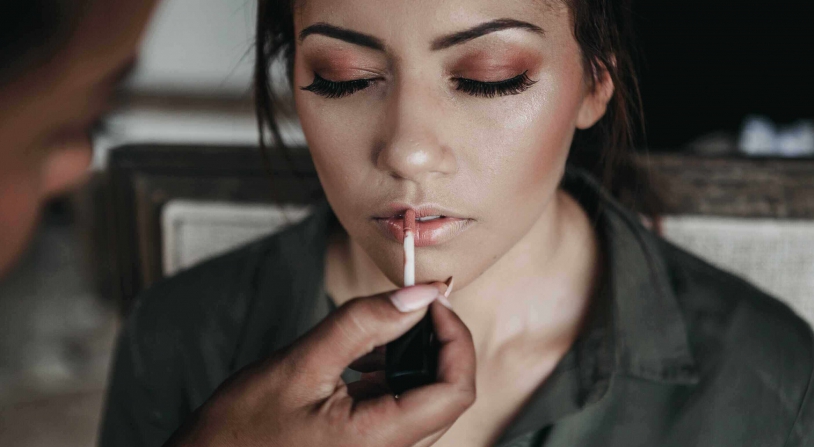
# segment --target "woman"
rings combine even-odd
[[[167,434],[206,398],[230,372],[284,346],[329,314],[330,308],[401,285],[401,215],[410,208],[418,213],[417,280],[426,283],[454,277],[453,307],[472,332],[477,355],[477,401],[433,445],[444,446],[812,445],[814,425],[812,337],[808,326],[783,305],[740,280],[706,264],[653,235],[611,195],[628,200],[631,195],[630,136],[638,98],[629,55],[628,2],[576,0],[443,0],[420,4],[395,0],[304,0],[296,2],[261,0],[258,20],[257,101],[261,120],[270,126],[276,145],[281,143],[274,121],[268,65],[279,55],[287,65],[295,104],[328,203],[302,224],[177,276],[144,295],[131,321],[114,376],[108,424],[139,428],[160,422]],[[188,319],[184,331],[166,328],[174,315]],[[152,396],[133,408],[130,399],[145,391]],[[370,372],[381,368],[375,360],[357,368]],[[363,385],[377,382],[375,374],[364,376]]]

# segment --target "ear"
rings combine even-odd
[[[584,97],[577,116],[576,128],[583,130],[588,129],[597,123],[605,114],[607,110],[607,106],[613,96],[615,90],[615,86],[607,69],[606,70],[603,66],[600,75],[596,80],[593,88],[588,91]]]

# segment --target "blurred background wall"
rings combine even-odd
[[[253,66],[252,49],[256,12],[255,2],[251,0],[170,0],[161,3],[143,44],[139,66],[129,85],[130,89],[138,93],[161,94],[172,96],[205,96],[227,98],[246,98],[249,93]]]
[[[256,4],[254,0],[168,0],[161,3],[144,39],[139,65],[125,90],[125,105],[107,120],[105,132],[97,137],[95,167],[105,167],[109,148],[123,144],[151,141],[200,143],[251,144],[258,140],[251,104],[251,84],[253,37]]]
[[[687,0],[679,2],[647,1],[635,1],[634,10],[642,54],[640,78],[646,116],[649,147],[654,151],[681,151],[697,148],[698,144],[713,137],[719,144],[719,152],[735,152],[738,138],[750,116],[761,115],[783,128],[814,117],[814,85],[811,81],[814,55],[814,2],[807,0]],[[731,147],[721,147],[725,142]]]

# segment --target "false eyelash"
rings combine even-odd
[[[479,81],[463,78],[452,78],[457,84],[456,89],[470,95],[488,98],[492,98],[496,96],[515,95],[525,91],[537,82],[530,79],[525,71],[519,75],[506,80],[494,82],[487,82]]]
[[[526,71],[517,76],[503,81],[489,82],[478,81],[465,78],[452,78],[457,84],[456,89],[470,95],[488,98],[492,98],[496,96],[516,95],[525,91],[537,82],[529,78]],[[309,91],[330,99],[339,98],[353,94],[370,86],[375,79],[364,79],[348,81],[331,81],[323,78],[315,73],[313,83],[300,90]]]
[[[315,73],[313,83],[305,87],[301,87],[302,90],[309,91],[327,98],[340,98],[354,93],[369,87],[373,80],[371,79],[363,79],[339,82],[327,80]]]

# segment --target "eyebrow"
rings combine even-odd
[[[310,26],[302,30],[299,36],[300,43],[307,37],[311,35],[322,35],[344,41],[356,45],[373,49],[379,51],[385,51],[385,44],[379,39],[375,37],[355,31],[343,28],[326,23],[322,22]]]
[[[431,45],[431,50],[436,51],[446,49],[494,32],[513,28],[524,29],[540,35],[545,35],[544,29],[530,23],[513,19],[499,19],[483,23],[469,29],[442,36],[434,40]],[[341,40],[356,45],[384,52],[387,48],[383,41],[373,36],[333,25],[324,22],[320,22],[303,29],[298,36],[300,42],[310,35],[321,35]]]
[[[472,28],[435,39],[431,46],[432,50],[436,51],[452,47],[485,35],[491,33],[503,30],[515,28],[524,29],[543,36],[545,33],[543,29],[530,23],[513,19],[498,19],[493,21],[487,22],[476,26]]]

